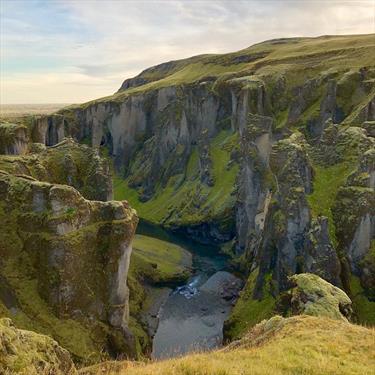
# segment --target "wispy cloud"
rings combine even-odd
[[[123,79],[133,76],[149,66],[165,61],[203,53],[222,53],[237,50],[267,39],[297,36],[314,36],[326,34],[350,34],[375,32],[375,0],[327,1],[314,0],[296,1],[266,1],[262,0],[244,1],[118,1],[72,0],[49,1],[35,0],[0,0],[1,83],[0,102],[8,103],[79,102],[110,94],[117,90]]]

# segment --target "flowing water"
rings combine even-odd
[[[239,280],[226,271],[228,263],[228,258],[220,254],[217,246],[199,244],[186,237],[173,234],[165,231],[160,228],[141,221],[137,233],[153,237],[177,244],[191,252],[193,256],[193,274],[185,285],[175,287],[161,307],[158,315],[159,323],[154,337],[152,358],[167,358],[177,356],[192,351],[212,349],[222,344],[222,333],[223,325],[233,306],[233,300],[230,294],[228,298],[223,298],[223,284],[237,290],[240,286]]]

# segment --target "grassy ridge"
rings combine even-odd
[[[275,375],[300,374],[319,375],[323,374],[338,375],[371,374],[375,368],[375,358],[373,354],[375,335],[374,330],[336,320],[306,316],[297,316],[286,319],[275,317],[256,326],[240,341],[223,350],[214,351],[209,353],[193,354],[180,358],[146,364],[127,362],[109,363],[81,370],[80,375],[112,374],[141,375],[256,375],[271,374]]]
[[[346,162],[327,167],[319,166],[314,166],[315,177],[314,175],[313,189],[313,193],[307,197],[313,216],[316,217],[320,215],[326,216],[328,218],[330,238],[334,246],[337,246],[337,241],[335,231],[335,226],[331,209],[334,203],[338,191],[341,186],[343,186],[347,178],[353,170],[353,166]]]
[[[289,83],[297,84],[301,83],[319,71],[333,69],[341,70],[373,65],[375,58],[375,39],[372,33],[367,35],[325,36],[314,38],[293,38],[267,41],[233,53],[195,56],[190,58],[176,61],[171,64],[169,68],[165,68],[165,64],[147,69],[136,77],[147,80],[145,84],[120,91],[112,95],[82,104],[71,108],[79,107],[84,108],[99,102],[121,102],[130,95],[179,84],[188,84],[209,76],[219,78],[223,76],[256,74],[261,76],[276,75],[280,73],[286,74]]]

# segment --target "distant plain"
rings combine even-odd
[[[49,104],[0,104],[0,119],[10,119],[24,116],[29,115],[39,115],[37,114],[43,115],[52,113],[64,107],[69,105],[69,103],[51,103]]]

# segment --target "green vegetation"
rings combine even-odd
[[[350,281],[350,293],[353,304],[353,308],[359,323],[364,325],[375,326],[375,302],[369,300],[366,296],[362,287],[360,283],[360,279],[352,274]]]
[[[0,373],[6,375],[16,374],[33,375],[45,374],[66,375],[75,375],[76,371],[68,352],[59,346],[54,340],[47,336],[41,335],[31,331],[21,330],[16,329],[10,319],[0,319]]]
[[[335,73],[372,65],[375,58],[374,50],[375,45],[373,35],[341,36],[327,36],[316,38],[292,38],[286,42],[268,41],[254,45],[238,52],[219,55],[203,55],[173,62],[167,69],[165,66],[149,68],[136,77],[145,79],[147,83],[137,87],[132,87],[109,96],[85,103],[81,105],[68,107],[68,109],[85,108],[96,103],[111,102],[121,102],[131,95],[144,93],[158,88],[176,85],[193,83],[205,77],[233,77],[249,75],[249,72],[260,77],[269,77],[281,74],[285,76],[289,87],[298,85],[322,71],[329,71]]]
[[[276,301],[270,292],[270,280],[264,284],[263,299],[253,299],[253,294],[258,273],[258,271],[253,271],[250,275],[243,290],[241,292],[238,300],[231,313],[229,318],[225,324],[225,336],[231,340],[240,338],[246,331],[264,319],[270,318],[274,313],[276,305]]]
[[[100,309],[94,317],[93,303],[102,305],[104,309],[112,308],[107,290],[108,278],[117,273],[118,261],[111,261],[111,257],[118,257],[119,243],[123,243],[130,234],[135,225],[135,218],[131,210],[124,213],[125,217],[120,220],[114,220],[113,210],[123,206],[118,203],[87,202],[71,187],[38,182],[31,178],[21,178],[5,174],[1,176],[2,187],[0,205],[0,250],[1,262],[0,275],[2,287],[14,297],[8,303],[6,297],[0,309],[1,316],[11,317],[18,328],[28,329],[51,336],[69,351],[77,363],[89,364],[109,357],[104,350],[110,337],[116,335],[117,331],[103,320]],[[64,205],[61,209],[61,215],[52,215],[51,203],[48,199],[51,190],[55,199]],[[35,212],[30,204],[38,193],[46,199],[41,206],[43,210]],[[85,224],[76,229],[72,223],[77,215],[84,215]],[[69,290],[69,300],[63,300],[60,289],[62,285]],[[81,311],[80,316],[76,316],[72,311]],[[88,307],[92,318],[88,318]],[[62,225],[62,230],[57,229]]]
[[[191,261],[191,254],[182,248],[174,244],[154,238],[141,235],[136,235],[133,241],[133,249],[130,270],[132,274],[136,275],[138,279],[143,279],[153,284],[173,283],[186,280],[190,273]]]
[[[333,206],[337,193],[340,187],[343,186],[347,178],[353,170],[353,166],[347,162],[343,162],[332,166],[326,167],[316,165],[314,168],[315,176],[314,174],[313,193],[308,196],[308,202],[314,217],[321,215],[328,217],[330,238],[334,246],[337,246],[337,241],[335,231],[335,226],[331,210]]]
[[[59,343],[70,351],[76,359],[86,359],[87,363],[93,360],[99,360],[100,356],[98,352],[98,348],[94,345],[95,330],[89,330],[77,321],[70,319],[59,319],[46,301],[41,298],[39,292],[37,279],[33,277],[35,270],[32,264],[32,260],[27,252],[22,251],[22,242],[17,234],[16,215],[5,215],[3,209],[0,213],[0,221],[5,225],[1,227],[7,232],[0,229],[0,252],[4,257],[4,243],[12,244],[12,250],[7,247],[7,251],[12,251],[13,255],[10,259],[3,258],[2,273],[6,278],[12,290],[16,295],[17,301],[21,308],[14,314],[7,310],[3,316],[7,316],[12,318],[17,327],[34,331],[53,336]]]
[[[114,199],[119,200],[128,200],[132,207],[136,209],[139,216],[153,223],[162,223],[172,215],[175,223],[181,225],[188,225],[203,222],[210,222],[219,217],[224,218],[230,215],[236,199],[232,194],[235,187],[235,182],[238,171],[238,164],[229,165],[230,157],[230,145],[232,145],[239,135],[223,130],[213,139],[210,145],[210,156],[213,164],[212,171],[214,186],[210,187],[201,183],[199,177],[198,153],[194,150],[191,155],[186,170],[185,176],[178,175],[170,178],[166,187],[158,186],[154,197],[146,202],[139,202],[137,191],[128,187],[128,181],[122,179],[118,176],[114,176]],[[175,184],[180,178],[184,178],[184,184]]]
[[[331,284],[314,274],[303,273],[291,276],[290,281],[294,283],[295,287],[290,291],[291,297],[292,313],[302,315],[302,314],[325,317],[333,319],[341,319],[347,322],[347,318],[350,314],[352,302],[345,292]]]

